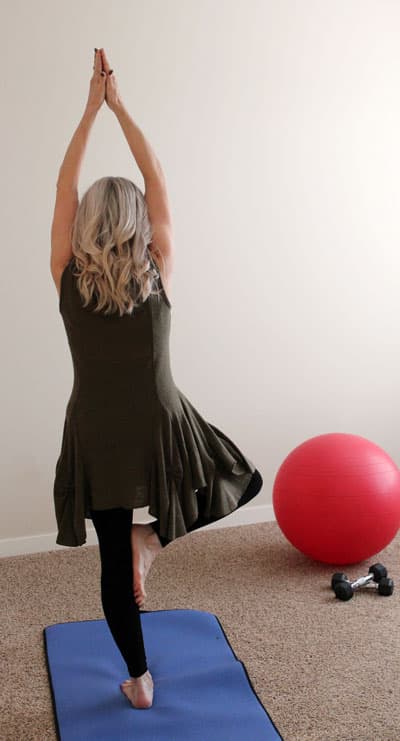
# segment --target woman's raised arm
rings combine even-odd
[[[107,104],[116,115],[127,140],[129,146],[145,181],[161,171],[161,166],[153,149],[141,130],[134,121],[128,112],[123,103],[118,87],[114,71],[110,67],[106,54],[103,48],[101,50],[103,69],[106,74],[106,88],[105,99]]]

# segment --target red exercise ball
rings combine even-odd
[[[342,433],[329,433],[311,438],[294,449],[284,460],[277,473],[273,489],[273,506],[277,522],[288,541],[305,555],[324,563],[342,565],[357,563],[374,555],[387,546],[395,536],[400,526],[400,469],[384,450],[363,437]]]

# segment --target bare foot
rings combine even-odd
[[[133,524],[131,530],[131,539],[133,558],[133,588],[135,600],[139,607],[143,607],[144,602],[147,595],[144,588],[145,580],[150,567],[158,552],[163,549],[157,534],[150,524]]]
[[[148,669],[144,674],[136,678],[129,678],[119,685],[122,692],[130,701],[133,706],[140,709],[152,707],[153,698],[153,682],[152,675]]]

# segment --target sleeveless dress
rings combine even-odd
[[[148,507],[149,514],[159,520],[159,533],[170,541],[186,534],[199,515],[197,489],[202,493],[203,516],[213,522],[235,510],[252,477],[256,467],[225,434],[204,419],[174,382],[170,365],[169,345],[172,307],[166,294],[158,271],[159,294],[152,294],[129,315],[93,313],[93,299],[84,309],[77,285],[73,257],[64,269],[61,279],[59,305],[72,357],[74,380],[66,411],[60,452],[55,469],[53,496],[58,531],[56,544],[78,547],[86,542],[85,519],[91,519],[90,509],[127,508]]]

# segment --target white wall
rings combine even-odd
[[[205,418],[227,433],[257,465],[265,481],[257,502],[270,512],[273,481],[280,464],[293,447],[312,436],[329,432],[347,432],[371,438],[399,463],[399,276],[400,4],[388,1],[258,0],[159,0],[83,3],[38,1],[33,4],[17,2],[2,10],[2,273],[1,540],[2,554],[56,547],[52,490],[54,471],[60,448],[65,409],[73,383],[72,364],[49,266],[50,232],[58,170],[87,99],[95,46],[106,48],[128,108],[159,156],[167,177],[174,218],[177,256],[172,288],[171,361],[175,382]],[[143,181],[116,119],[106,104],[97,117],[81,173],[80,192],[103,174],[131,176],[143,189]]]

